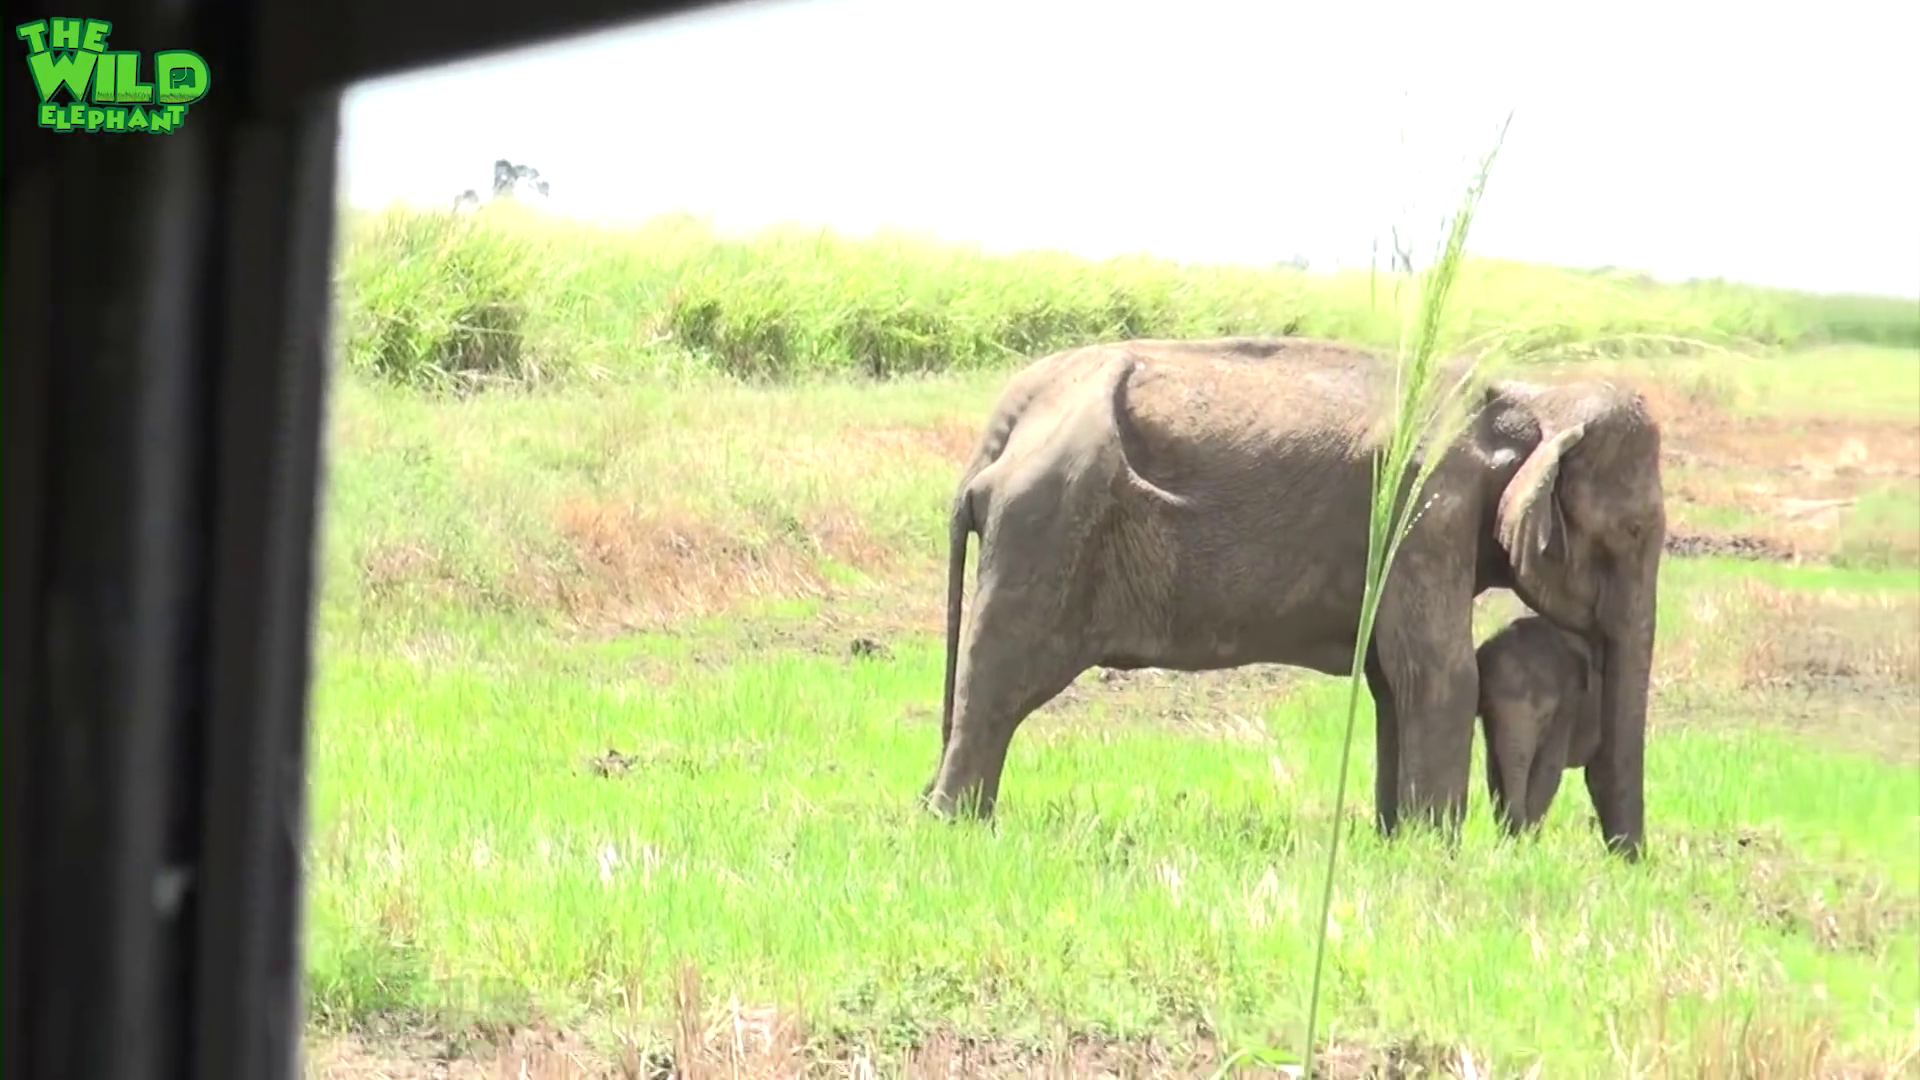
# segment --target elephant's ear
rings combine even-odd
[[[1538,559],[1548,552],[1556,539],[1565,544],[1565,524],[1552,493],[1563,457],[1584,435],[1584,424],[1576,424],[1558,432],[1535,449],[1506,486],[1499,503],[1496,521],[1498,539],[1508,556],[1518,577],[1525,581],[1535,580]]]

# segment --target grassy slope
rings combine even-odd
[[[940,532],[952,476],[1002,375],[987,371],[881,385],[722,386],[687,373],[703,361],[656,344],[654,374],[455,402],[352,377],[337,397],[317,710],[310,962],[314,1010],[328,1027],[409,1014],[439,1027],[536,1013],[596,1034],[661,1031],[681,961],[697,965],[710,993],[801,1015],[828,1046],[902,1047],[943,1029],[1045,1043],[1058,1029],[1177,1045],[1290,1043],[1298,1039],[1337,738],[1334,681],[1268,668],[1198,677],[1090,675],[1032,720],[1016,742],[999,832],[932,827],[908,803],[935,764]],[[1668,569],[1650,784],[1660,861],[1633,875],[1603,862],[1573,777],[1539,845],[1498,844],[1479,810],[1461,854],[1355,836],[1336,903],[1330,1012],[1336,1041],[1464,1043],[1508,1066],[1545,1056],[1549,1075],[1611,1074],[1623,1053],[1731,1075],[1736,1051],[1801,1060],[1828,1034],[1851,1060],[1888,1061],[1914,1040],[1920,1001],[1920,739],[1898,719],[1920,707],[1919,481],[1909,460],[1920,382],[1913,353],[1851,346],[1765,359],[1622,360],[1607,365],[1653,387],[1675,426],[1676,520],[1723,528],[1774,529],[1843,565],[1791,567],[1674,559]],[[1738,492],[1755,475],[1788,493],[1843,490],[1864,500],[1835,528],[1800,527]],[[603,239],[582,261],[642,258]],[[1369,791],[1372,753],[1362,737],[1354,790]],[[849,657],[855,640],[878,642],[876,658]],[[1488,597],[1485,629],[1512,602]]]
[[[1094,338],[1283,331],[1392,345],[1399,330],[1386,302],[1391,283],[1360,270],[1331,274],[1200,266],[1135,256],[1092,263],[1065,255],[992,256],[897,235],[853,241],[814,231],[782,228],[745,238],[721,238],[692,220],[663,219],[631,232],[596,230],[526,215],[509,205],[466,219],[439,214],[404,214],[352,219],[342,251],[341,312],[348,355],[354,366],[402,380],[433,383],[452,373],[525,381],[578,375],[671,374],[694,368],[757,376],[864,369],[882,373],[1001,368],[1011,359]],[[1836,342],[1920,346],[1920,308],[1908,299],[1809,295],[1710,281],[1665,287],[1628,274],[1559,270],[1495,260],[1469,259],[1449,311],[1469,337],[1495,333],[1536,346],[1581,342],[1614,351],[1659,349],[1671,337],[1786,347]]]

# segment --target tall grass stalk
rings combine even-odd
[[[1436,263],[1419,275],[1421,301],[1411,320],[1404,321],[1396,366],[1396,397],[1392,431],[1385,452],[1374,456],[1367,568],[1359,623],[1350,672],[1345,724],[1316,938],[1303,1061],[1308,1080],[1314,1073],[1314,1053],[1331,902],[1336,876],[1353,737],[1368,651],[1380,599],[1399,547],[1420,512],[1420,496],[1448,446],[1463,428],[1468,391],[1480,367],[1471,361],[1460,379],[1447,386],[1438,357],[1447,305],[1465,250],[1472,220],[1513,117],[1509,112],[1464,192]],[[1418,450],[1424,446],[1428,452],[1421,454],[1410,485],[1403,482]]]

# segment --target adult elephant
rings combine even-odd
[[[941,764],[922,795],[936,812],[992,815],[1010,742],[1020,722],[1090,667],[1216,670],[1266,661],[1344,675],[1350,667],[1364,585],[1372,468],[1389,429],[1397,378],[1392,360],[1346,344],[1303,338],[1231,338],[1199,341],[1140,340],[1069,349],[1037,360],[1010,380],[965,472],[952,508]],[[1584,775],[1609,848],[1637,860],[1644,838],[1643,755],[1658,576],[1665,526],[1658,427],[1638,393],[1601,381],[1552,386],[1502,380],[1486,384],[1467,423],[1433,471],[1382,597],[1365,669],[1377,716],[1376,826],[1391,836],[1405,813],[1454,830],[1465,814],[1478,687],[1471,617],[1475,596],[1492,587],[1512,588],[1537,613],[1595,643],[1602,680],[1601,746]],[[967,542],[981,535],[972,619],[960,635]]]

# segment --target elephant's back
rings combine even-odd
[[[1133,359],[1117,400],[1118,421],[1130,465],[1144,476],[1177,489],[1203,477],[1224,477],[1240,471],[1266,471],[1285,461],[1332,468],[1362,462],[1392,390],[1392,367],[1380,358],[1350,345],[1293,339],[1222,339],[1208,342],[1129,342],[1126,347]]]

